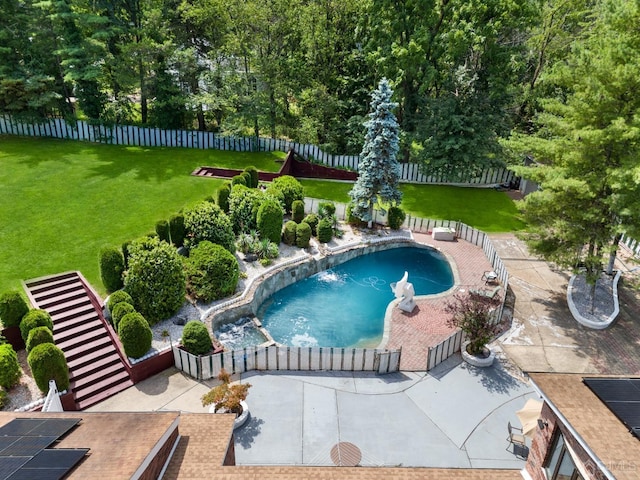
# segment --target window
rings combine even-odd
[[[564,438],[560,431],[556,430],[548,458],[544,465],[548,480],[584,480],[584,478],[577,469],[572,457],[565,444]]]

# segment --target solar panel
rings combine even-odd
[[[61,437],[81,421],[81,419],[77,418],[69,419],[71,418],[62,418],[58,419],[47,419],[41,424],[33,428],[29,433],[29,435],[33,435],[54,436]]]
[[[57,437],[51,436],[43,437],[28,436],[24,437],[20,437],[13,443],[2,451],[1,456],[33,456],[35,455],[52,444],[57,440]]]
[[[40,424],[45,423],[43,419],[23,419],[15,419],[0,428],[0,436],[23,436],[28,434],[32,430]]]
[[[23,468],[30,469],[64,468],[68,470],[77,464],[85,455],[89,449],[46,449],[48,450],[43,450],[32,458]]]
[[[8,447],[16,441],[16,440],[21,437],[6,436],[4,437],[0,437],[0,456],[2,455],[2,451],[6,448]]]
[[[640,379],[595,378],[584,378],[583,381],[592,391],[631,432],[636,438],[640,439]]]
[[[30,457],[21,457],[16,456],[12,457],[6,457],[0,459],[0,479],[5,479],[18,470],[26,463],[32,458]]]
[[[7,480],[60,480],[64,478],[67,473],[67,469],[62,469],[38,470],[21,468],[6,479]]]

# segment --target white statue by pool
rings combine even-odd
[[[398,306],[403,311],[411,313],[414,309],[416,305],[413,298],[415,294],[414,288],[412,283],[408,282],[408,272],[405,271],[404,275],[401,280],[390,285],[396,299],[401,299]]]

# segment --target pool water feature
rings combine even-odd
[[[402,278],[404,272],[408,271],[408,281],[413,283],[416,295],[426,295],[444,292],[453,286],[453,274],[449,263],[441,253],[431,248],[403,247],[366,254],[297,282],[277,292],[266,300],[258,309],[257,316],[276,342],[289,346],[354,347],[371,347],[379,344],[384,330],[384,319],[387,306],[394,298],[390,285]]]
[[[234,322],[221,325],[214,333],[215,337],[229,350],[238,350],[247,347],[251,347],[262,344],[269,341],[258,328],[250,317],[243,317]]]

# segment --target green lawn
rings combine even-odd
[[[98,252],[103,245],[117,245],[153,231],[156,222],[215,193],[223,180],[190,176],[195,167],[206,165],[242,169],[251,164],[264,171],[278,171],[285,154],[281,152],[265,153],[231,152],[173,148],[123,147],[61,140],[0,136],[0,292],[20,287],[20,280],[79,269],[102,295],[104,290],[99,277]],[[513,202],[503,193],[492,190],[419,185],[403,185],[403,208],[414,216],[459,220],[486,231],[515,231],[523,228]],[[350,183],[311,180],[302,180],[307,196],[345,202],[349,200]]]
[[[20,280],[79,269],[100,292],[105,293],[99,277],[98,252],[103,245],[117,245],[153,231],[157,220],[166,219],[182,208],[214,194],[223,181],[214,179],[189,176],[196,167],[206,165],[244,169],[251,164],[262,170],[277,171],[281,165],[275,161],[284,157],[284,153],[242,153],[192,149],[124,147],[58,140],[0,136],[0,268],[0,292],[20,287]]]

